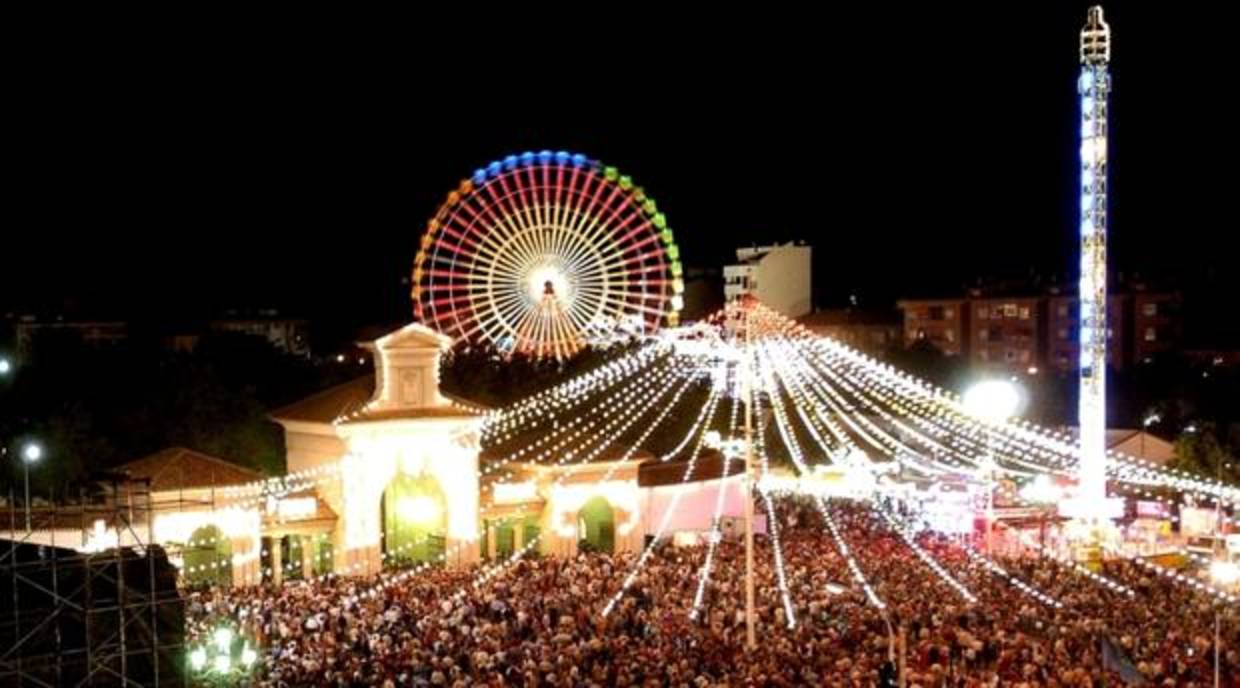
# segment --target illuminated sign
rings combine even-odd
[[[496,483],[493,487],[493,502],[499,504],[506,504],[526,502],[537,498],[536,484],[528,481],[519,483]]]
[[[317,505],[316,498],[312,497],[301,497],[297,498],[286,498],[278,500],[275,511],[277,516],[282,519],[301,519],[313,517],[317,511]]]

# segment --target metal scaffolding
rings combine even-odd
[[[0,545],[0,582],[6,587],[0,594],[0,686],[187,685],[188,678],[184,656],[184,605],[176,585],[176,572],[162,547],[151,543],[155,506],[148,481],[114,480],[71,498],[49,499],[47,506],[20,509],[11,492],[8,501],[7,543]],[[115,542],[92,540],[92,533],[115,533]]]

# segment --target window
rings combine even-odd
[[[1028,350],[1022,350],[1020,353],[1020,359],[1022,363],[1028,363],[1031,359],[1031,352]]]
[[[940,320],[944,319],[944,308],[941,306],[933,306],[929,308],[929,318],[933,320]]]
[[[989,332],[988,328],[981,328],[978,332],[978,339],[981,341],[987,341],[988,339]]]
[[[945,335],[946,341],[951,342],[955,342],[954,330],[949,329],[945,331]]]
[[[1021,307],[1019,311],[1020,315],[1020,319],[1025,320],[1029,320],[1031,313],[1029,307]]]
[[[1156,316],[1158,311],[1158,304],[1154,302],[1148,302],[1143,304],[1142,309],[1142,313],[1144,316],[1151,317]]]
[[[977,309],[977,314],[979,319],[987,319],[989,314],[988,309],[984,306],[982,306]]]
[[[1144,340],[1148,342],[1153,342],[1157,340],[1157,336],[1156,329],[1152,327],[1146,327],[1144,334]]]
[[[1057,308],[1057,312],[1058,316],[1063,317],[1068,317],[1069,311],[1068,305],[1065,303],[1061,303]]]
[[[1005,317],[1011,318],[1015,318],[1018,314],[1018,310],[1016,304],[1003,304],[1003,313]]]
[[[1058,339],[1065,340],[1069,338],[1069,332],[1067,328],[1059,328],[1057,332]]]
[[[955,315],[953,307],[947,307],[943,309],[944,317],[947,319],[953,319]]]
[[[1017,360],[1017,352],[1009,349],[1005,351],[1005,359],[1010,362]]]

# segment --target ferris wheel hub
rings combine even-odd
[[[547,261],[537,265],[531,270],[527,279],[528,294],[531,302],[536,304],[547,296],[552,296],[558,299],[566,306],[571,302],[571,280],[566,271],[551,262]]]

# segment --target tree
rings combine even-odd
[[[1191,432],[1184,432],[1176,441],[1176,457],[1169,467],[1188,471],[1212,480],[1221,476],[1223,480],[1233,483],[1240,483],[1240,469],[1232,453],[1226,445],[1221,442],[1214,425],[1205,422]]]
[[[282,432],[267,418],[268,410],[355,376],[358,368],[330,365],[316,366],[306,359],[285,354],[260,337],[229,333],[205,334],[193,353],[167,351],[157,341],[137,338],[113,347],[92,347],[67,336],[39,341],[26,361],[0,387],[0,438],[11,457],[24,438],[39,438],[47,455],[31,473],[32,488],[42,493],[54,486],[60,489],[86,476],[175,445],[209,453],[273,475],[284,471]],[[0,469],[0,480],[21,489],[21,464],[8,459]]]

